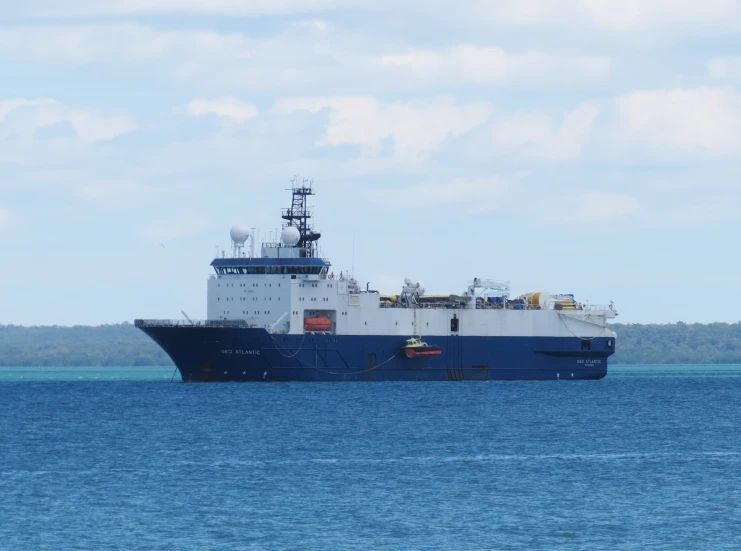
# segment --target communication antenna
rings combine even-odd
[[[307,257],[315,257],[317,253],[317,242],[322,235],[314,230],[312,222],[313,212],[308,204],[308,198],[314,195],[312,188],[314,181],[306,178],[300,179],[296,174],[291,181],[291,186],[292,200],[291,207],[282,210],[282,218],[285,222],[285,225],[295,226],[299,231],[300,236],[297,246],[306,250]]]
[[[254,258],[255,240],[255,234],[256,228],[249,228],[251,229],[250,236],[250,258]]]

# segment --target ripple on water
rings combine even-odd
[[[741,458],[741,379],[732,377],[629,377],[574,384],[495,383],[491,384],[390,383],[386,384],[185,385],[146,381],[11,382],[0,385],[0,550],[115,548],[128,549],[582,549],[738,549],[741,490],[738,475]]]

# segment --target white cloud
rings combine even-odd
[[[644,31],[654,29],[663,32],[674,27],[685,33],[701,32],[709,34],[723,30],[738,29],[741,25],[739,3],[735,0],[709,0],[702,2],[694,0],[564,0],[518,0],[514,2],[491,2],[487,0],[471,0],[471,12],[476,19],[487,21],[497,26],[529,26],[575,28],[588,28],[618,32]]]
[[[428,2],[424,4],[424,16],[444,22],[461,15],[501,27],[522,26],[535,26],[561,28],[588,27],[619,32],[676,27],[688,31],[687,27],[702,28],[708,34],[718,30],[739,28],[739,4],[734,0],[628,0],[520,0],[513,1],[459,0],[454,11],[448,2]],[[20,18],[37,17],[77,17],[118,16],[142,14],[187,14],[253,17],[269,15],[313,15],[332,12],[371,12],[379,10],[395,10],[401,17],[419,20],[421,7],[418,3],[401,4],[390,0],[377,0],[370,2],[351,0],[110,0],[103,2],[92,0],[69,0],[62,3],[52,0],[28,0],[10,8],[10,15],[16,13]]]
[[[251,16],[314,13],[354,5],[353,0],[175,0],[108,0],[104,2],[93,0],[73,0],[64,2],[63,6],[56,1],[44,0],[29,0],[21,11],[22,14],[43,17],[78,17],[140,14],[173,13]]]
[[[202,116],[212,114],[235,121],[240,123],[245,122],[257,116],[258,110],[254,105],[242,102],[230,97],[218,99],[196,99],[189,102],[187,106],[187,113],[192,116]]]
[[[443,84],[469,83],[486,86],[551,84],[571,86],[605,80],[610,78],[612,63],[608,56],[553,54],[534,51],[512,53],[499,48],[464,44],[441,50],[407,49],[380,55],[378,42],[362,35],[343,33],[322,20],[307,20],[289,24],[273,35],[254,38],[242,33],[223,33],[207,30],[164,30],[126,23],[95,23],[84,25],[35,25],[0,29],[0,58],[68,65],[100,64],[103,71],[120,71],[122,66],[191,81],[222,84],[232,91],[235,86],[274,91],[276,87],[294,90],[299,85],[336,89],[337,85],[351,83],[364,94],[371,87],[375,88],[428,87],[430,81]]]
[[[115,24],[66,25],[41,25],[12,27],[0,30],[0,55],[13,59],[31,59],[47,62],[85,63],[98,62],[110,62],[123,60],[138,62],[163,59],[218,60],[227,56],[235,61],[250,57],[254,42],[239,34],[225,34],[212,31],[192,30],[163,31],[141,25]]]
[[[695,152],[709,156],[724,156],[737,154],[741,147],[741,95],[731,90],[701,89],[650,90],[633,92],[619,97],[617,101],[619,120],[617,124],[621,139],[633,144],[654,149],[691,153]]]
[[[519,54],[508,53],[502,49],[465,44],[440,52],[428,50],[412,50],[406,53],[384,55],[376,60],[383,67],[404,69],[419,78],[431,80],[441,80],[462,79],[476,84],[493,85],[512,83],[562,82],[570,84],[587,80],[602,80],[609,77],[611,68],[611,59],[603,56],[585,56],[555,55],[538,52],[530,52]]]
[[[653,27],[669,25],[717,25],[737,28],[739,23],[739,3],[735,0],[705,0],[701,2],[694,0],[622,0],[618,2],[611,0],[580,0],[580,8],[596,27],[614,30],[643,30]]]
[[[601,192],[586,192],[572,196],[566,204],[573,207],[573,211],[574,217],[583,220],[601,221],[616,218],[624,217],[635,212],[639,205],[638,201],[633,197],[625,194]]]
[[[86,25],[37,25],[0,29],[0,56],[13,62],[28,61],[75,66],[97,64],[102,72],[118,76],[123,69],[153,75],[158,79],[165,77],[222,87],[231,91],[236,87],[275,91],[276,87],[294,90],[298,84],[329,87],[352,74],[369,81],[362,55],[350,53],[346,43],[334,49],[324,44],[328,39],[324,34],[331,34],[331,27],[318,21],[292,23],[274,35],[254,38],[241,33],[223,33],[207,30],[162,30],[140,25],[113,23],[94,23]],[[336,51],[342,54],[338,57],[332,54]]]
[[[741,197],[730,195],[719,197],[710,197],[698,204],[694,204],[688,207],[687,211],[682,213],[685,225],[688,220],[705,224],[710,223],[725,223],[729,221],[738,221],[741,217]]]
[[[384,104],[372,97],[348,96],[346,97],[298,98],[282,99],[275,103],[277,111],[282,114],[288,114],[303,110],[315,113],[327,109],[329,113],[325,136],[317,145],[339,145],[348,144],[361,146],[365,155],[374,156],[381,154],[385,140],[392,139],[394,157],[417,161],[432,151],[438,150],[446,140],[459,136],[485,123],[493,112],[491,106],[483,103],[457,104],[451,98],[439,98],[430,102],[399,102]]]
[[[408,208],[453,205],[469,205],[473,210],[480,211],[482,205],[487,205],[487,210],[491,210],[490,206],[494,200],[501,198],[509,189],[506,183],[496,178],[481,178],[470,180],[458,179],[448,183],[438,184],[420,184],[392,190],[373,190],[368,193],[368,198],[377,203],[387,206],[393,206],[404,209]],[[390,196],[393,197],[393,201],[389,201]]]
[[[298,29],[307,29],[311,31],[318,36],[325,36],[329,34],[333,27],[330,23],[320,19],[311,19],[309,20],[304,20],[294,23],[294,27]]]
[[[102,115],[92,110],[68,107],[53,99],[30,100],[22,98],[8,100],[0,100],[0,138],[22,139],[31,141],[39,138],[39,135],[53,139],[57,134],[66,139],[75,138],[86,144],[109,140],[133,130],[137,127],[127,115]]]
[[[606,192],[594,192],[590,191],[570,194],[565,196],[544,200],[538,208],[532,208],[533,212],[537,212],[537,220],[550,223],[565,224],[570,224],[588,222],[602,223],[630,217],[638,211],[639,203],[637,199],[627,194]]]
[[[736,57],[720,57],[711,59],[707,63],[707,74],[712,78],[718,79],[741,80],[741,56]]]
[[[556,160],[574,159],[580,155],[587,139],[589,138],[593,123],[599,112],[597,106],[591,102],[586,102],[575,109],[566,113],[559,126],[547,115],[540,113],[521,113],[494,119],[491,124],[491,134],[495,150],[501,153],[511,153],[520,158],[529,159]]]

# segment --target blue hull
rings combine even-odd
[[[184,382],[220,382],[353,381],[392,381],[601,379],[607,374],[607,358],[614,352],[614,337],[597,338],[587,341],[571,337],[469,337],[463,336],[425,337],[426,343],[442,347],[441,355],[410,359],[402,351],[406,338],[397,336],[346,336],[315,334],[296,335],[270,334],[265,329],[190,326],[137,325],[147,334],[173,359]]]

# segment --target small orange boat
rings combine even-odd
[[[331,321],[328,316],[321,315],[323,316],[318,316],[304,319],[304,331],[311,332],[328,332],[331,328]]]
[[[406,341],[406,345],[402,348],[407,358],[413,358],[427,356],[437,355],[441,354],[441,349],[439,346],[429,345],[417,337],[412,337]]]

